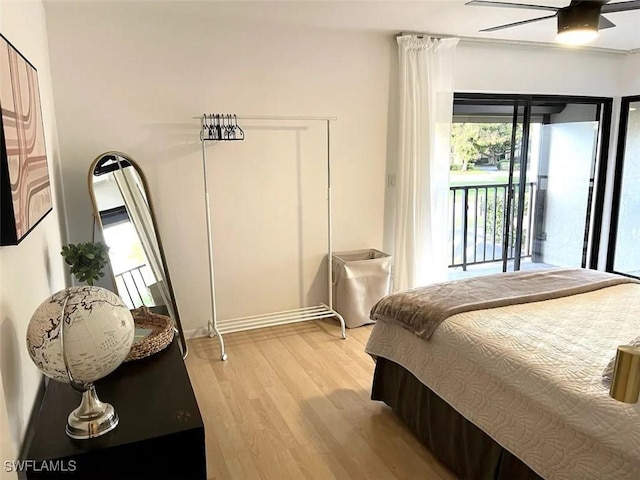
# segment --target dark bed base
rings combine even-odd
[[[383,358],[378,358],[375,370],[371,399],[385,402],[413,432],[422,443],[428,447],[431,452],[461,478],[477,480],[481,479],[502,480],[538,480],[542,478],[534,472],[520,460],[502,447],[479,428],[467,420],[402,366]]]

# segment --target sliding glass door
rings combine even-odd
[[[616,170],[615,184],[610,239],[610,246],[607,261],[607,270],[634,277],[640,278],[640,254],[637,249],[640,242],[640,226],[638,221],[640,209],[640,96],[623,98],[621,111],[620,132]]]
[[[598,98],[465,95],[460,94],[455,97],[450,184],[450,245],[451,249],[450,278],[479,274],[556,266],[569,267],[594,266],[597,261],[597,249],[590,246],[598,245],[602,202],[600,190],[595,188],[597,179],[604,177],[608,139],[605,133],[610,123],[611,100]]]

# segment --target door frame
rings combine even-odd
[[[633,278],[640,278],[629,274],[615,271],[614,266],[616,245],[618,233],[618,227],[620,211],[622,182],[624,173],[624,159],[628,127],[628,118],[631,103],[640,101],[640,95],[621,97],[620,115],[616,153],[616,157],[612,199],[608,249],[607,247],[606,271],[622,275]]]

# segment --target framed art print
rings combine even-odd
[[[0,107],[1,111],[0,140],[0,245],[17,245],[52,209],[52,192],[49,178],[40,100],[37,72],[31,63],[24,57],[0,33]]]

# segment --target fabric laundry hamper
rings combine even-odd
[[[342,252],[333,254],[333,287],[334,309],[341,314],[345,321],[346,327],[351,328],[357,327],[374,322],[369,317],[371,308],[383,297],[389,294],[392,256],[374,249],[354,251]]]

